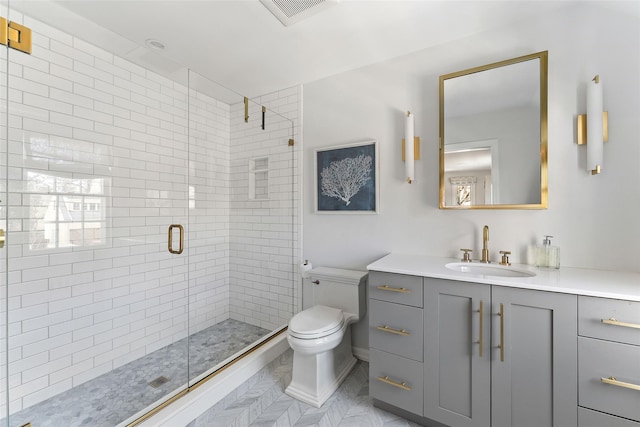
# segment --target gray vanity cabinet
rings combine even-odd
[[[565,294],[496,286],[492,286],[492,304],[491,399],[492,427],[521,426],[541,427],[546,426],[577,426],[577,296]]]
[[[424,278],[425,304],[424,417],[449,426],[507,427],[512,426],[564,426],[577,426],[576,366],[577,348],[577,297],[570,295],[428,278]]]
[[[431,278],[425,278],[425,367],[425,404],[424,411],[426,417],[449,426],[489,426],[491,421],[490,404],[490,320],[491,286]]]

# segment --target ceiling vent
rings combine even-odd
[[[339,0],[259,0],[284,26],[289,26],[337,4]]]

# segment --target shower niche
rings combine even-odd
[[[248,196],[250,200],[267,200],[269,197],[269,158],[265,156],[266,157],[257,157],[249,160],[249,192]]]

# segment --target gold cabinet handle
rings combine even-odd
[[[617,386],[631,389],[640,391],[640,385],[619,381],[615,378],[615,377],[611,376],[607,378],[601,378],[601,382],[604,383]]]
[[[612,317],[613,318],[605,319],[601,319],[601,322],[606,324],[625,327],[632,328],[640,329],[640,324],[637,324],[619,321],[616,319]]]
[[[504,363],[504,350],[505,346],[504,341],[504,307],[503,303],[500,303],[500,307],[498,315],[500,318],[500,343],[499,347],[500,351],[500,361]]]
[[[377,329],[381,331],[387,332],[404,336],[410,336],[410,333],[403,329],[401,330],[390,328],[386,325],[382,325],[384,326],[378,326]]]
[[[407,386],[405,382],[399,383],[392,380],[387,376],[383,376],[385,377],[377,377],[378,380],[382,382],[396,387],[407,391],[411,391],[411,388]]]
[[[378,286],[377,289],[394,292],[405,293],[410,293],[411,291],[405,288],[397,288],[391,287],[387,285],[381,285],[383,286]]]
[[[182,225],[177,224],[173,224],[169,226],[168,233],[168,251],[173,254],[180,254],[183,252],[184,244],[184,229]],[[173,229],[178,228],[180,233],[179,236],[179,250],[173,250]]]
[[[479,357],[482,358],[483,356],[483,302],[484,301],[480,300],[479,305],[479,311],[478,309],[479,315]]]
[[[5,244],[5,233],[3,229],[0,229],[0,248],[3,248]]]

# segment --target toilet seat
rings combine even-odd
[[[329,335],[341,329],[344,323],[344,318],[342,310],[320,305],[318,305],[303,311],[297,314],[290,320],[289,324],[288,333],[293,337],[301,339],[313,339]]]

